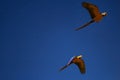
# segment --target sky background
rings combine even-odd
[[[108,11],[108,15],[102,19],[99,23],[94,23],[87,27],[79,31],[75,31],[75,27],[76,28],[82,25],[90,20],[90,16],[86,9],[81,6],[81,3],[85,0],[2,0],[0,3],[0,80],[120,80],[120,23],[119,19],[120,17],[119,0],[101,0],[86,0],[89,2],[96,4],[99,8],[101,12]],[[85,62],[86,68],[86,74],[82,75],[74,64],[70,66],[60,73],[58,69],[65,65],[72,56],[76,56],[82,54]]]

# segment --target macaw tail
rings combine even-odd
[[[82,26],[78,28],[74,29],[77,31],[83,28],[88,26],[90,24],[94,22],[94,20],[92,20]]]
[[[59,71],[61,71],[68,67],[68,65],[63,66],[62,69],[61,67]]]

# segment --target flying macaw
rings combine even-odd
[[[91,20],[85,24],[80,27],[75,29],[77,31],[85,27],[94,22],[99,22],[103,17],[107,15],[107,12],[103,12],[101,13],[96,5],[92,4],[88,2],[82,2],[82,6],[87,9],[90,15],[92,20]]]
[[[66,68],[72,64],[73,64],[73,63],[77,65],[81,73],[84,74],[86,72],[85,65],[84,61],[82,59],[82,55],[78,55],[80,56],[73,56],[66,65],[61,68],[60,67],[60,71],[64,70]]]

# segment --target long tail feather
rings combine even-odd
[[[94,22],[94,20],[92,20],[82,26],[78,28],[74,29],[77,31],[85,27]]]
[[[68,65],[66,65],[62,67],[59,71],[61,71],[68,67]]]

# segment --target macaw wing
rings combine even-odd
[[[83,7],[87,9],[90,14],[91,18],[93,18],[97,16],[98,15],[100,15],[100,12],[97,6],[93,4],[87,2],[83,2],[82,5]]]
[[[80,62],[75,64],[77,65],[79,69],[82,74],[85,74],[86,70],[84,61],[81,59],[78,61]]]

